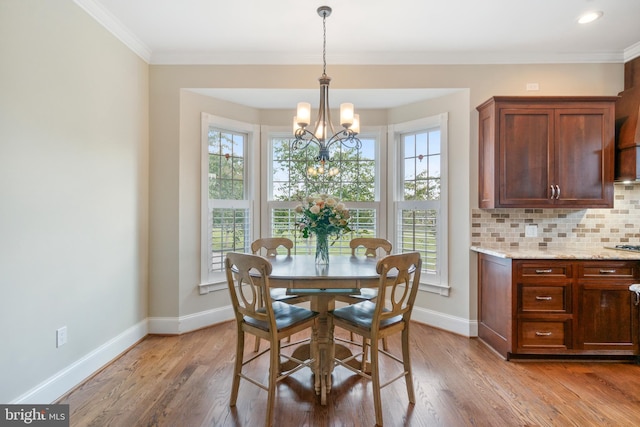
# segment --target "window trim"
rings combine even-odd
[[[249,241],[260,235],[260,222],[254,220],[260,211],[260,198],[256,196],[256,192],[260,191],[260,171],[261,163],[259,159],[260,153],[260,126],[201,112],[201,167],[200,172],[201,210],[200,245],[201,251],[200,274],[200,293],[203,294],[226,287],[226,277],[225,272],[209,272],[209,261],[211,244],[208,229],[209,200],[208,183],[209,158],[208,153],[208,131],[211,126],[232,132],[243,133],[247,135],[245,154],[245,161],[244,180],[246,184],[245,200],[237,200],[238,207],[249,207],[250,234]]]
[[[396,170],[390,171],[388,188],[393,190],[393,195],[390,199],[388,217],[390,221],[387,227],[389,239],[394,243],[394,248],[398,239],[396,226],[399,222],[398,212],[401,207],[409,205],[416,201],[402,201],[404,162],[399,161],[403,158],[403,149],[401,141],[402,135],[439,126],[441,139],[441,195],[439,205],[437,233],[438,237],[437,246],[438,271],[437,275],[427,274],[421,274],[420,290],[439,294],[445,296],[449,296],[450,287],[448,281],[448,193],[448,112],[440,114],[388,126],[389,140],[389,154],[390,163],[395,165]]]

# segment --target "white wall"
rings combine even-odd
[[[48,403],[146,334],[148,265],[148,66],[70,0],[1,0],[0,7],[0,206],[0,322],[4,329],[0,353],[0,402]],[[56,328],[68,327],[68,344],[56,349]]]

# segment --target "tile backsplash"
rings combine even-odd
[[[472,209],[472,231],[471,242],[472,246],[494,245],[525,249],[573,247],[587,249],[596,249],[621,243],[640,244],[640,185],[614,185],[614,209],[554,209],[522,208]],[[526,226],[537,226],[537,236],[528,238],[525,234]]]

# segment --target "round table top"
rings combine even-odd
[[[367,280],[380,278],[376,271],[376,266],[379,258],[361,256],[343,255],[330,255],[329,261],[329,265],[315,265],[315,255],[280,255],[268,258],[272,265],[271,279],[290,280],[327,280],[346,279]]]

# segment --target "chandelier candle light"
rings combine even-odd
[[[293,150],[304,149],[312,142],[318,145],[320,151],[314,160],[321,163],[319,168],[310,167],[307,172],[311,175],[322,174],[327,172],[332,176],[340,172],[335,166],[326,170],[325,163],[333,161],[328,150],[337,142],[349,148],[361,148],[361,142],[356,136],[360,132],[359,115],[354,113],[354,107],[352,103],[344,103],[340,105],[340,124],[343,128],[335,132],[331,119],[329,100],[329,86],[331,78],[326,75],[326,18],[331,15],[332,9],[328,6],[322,6],[317,9],[317,14],[323,18],[323,73],[319,79],[320,85],[320,104],[314,132],[307,129],[311,121],[311,105],[307,102],[299,102],[297,106],[297,114],[293,120],[293,130],[295,138],[291,145]]]

